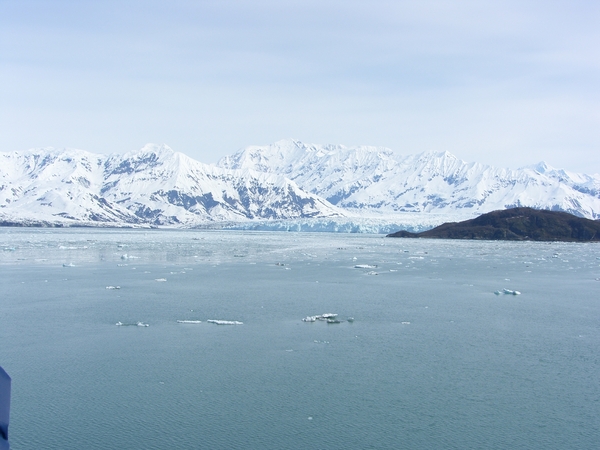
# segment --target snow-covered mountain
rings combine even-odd
[[[477,163],[467,163],[446,152],[401,156],[386,148],[307,145],[294,140],[284,140],[268,146],[251,146],[221,160],[217,166],[202,164],[165,146],[149,144],[139,151],[123,155],[104,156],[79,150],[49,148],[0,154],[0,224],[157,225],[190,226],[218,222],[229,222],[228,226],[259,229],[389,232],[399,230],[422,231],[448,221],[464,220],[489,211],[519,206],[566,211],[587,218],[600,219],[600,175],[582,175],[552,168],[544,163],[515,170],[495,168]]]
[[[394,214],[405,212],[437,213],[466,218],[495,210],[521,206],[564,211],[583,217],[594,219],[600,218],[600,175],[583,175],[552,168],[544,163],[515,170],[497,168],[477,163],[467,163],[446,152],[428,152],[403,157],[385,148],[363,146],[351,148],[339,145],[309,145],[293,140],[283,140],[267,146],[251,146],[221,160],[217,166],[229,169],[251,169],[267,173],[282,175],[296,182],[300,188],[322,197],[353,214],[359,211],[362,216],[371,212]]]
[[[200,163],[167,147],[149,144],[137,152],[121,155],[104,156],[80,150],[47,148],[22,152],[0,153],[0,221],[5,223],[92,224],[142,224],[192,226],[209,221],[242,221],[250,219],[285,219],[344,216],[341,211],[316,195],[304,192],[293,182],[282,176],[258,172],[248,169],[230,170]]]

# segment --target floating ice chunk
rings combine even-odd
[[[177,320],[177,323],[188,324],[196,324],[203,323],[199,320]]]
[[[165,282],[168,280],[165,278],[158,278],[156,279],[155,280],[155,281],[160,282]]]
[[[410,323],[412,322],[404,321],[402,322],[401,323],[401,324],[406,325],[412,324]]]
[[[341,323],[341,321],[335,318],[329,318],[328,320],[327,318],[327,323],[330,324],[337,324]]]
[[[353,323],[355,319],[352,317],[348,317],[347,321],[350,323]]]
[[[507,289],[503,289],[503,293],[505,294],[514,295],[519,295],[522,293],[519,291]]]
[[[329,321],[331,320],[334,321],[329,323],[340,323],[337,319],[338,314],[330,313],[326,313],[320,315],[308,316],[302,319],[302,321],[307,322],[314,322],[318,320],[321,321]]]
[[[147,327],[150,325],[148,324],[143,322],[129,323],[123,323],[119,321],[119,322],[116,323],[116,326],[134,326],[143,327]]]
[[[106,286],[106,289],[109,290],[115,290],[120,289],[120,286]]]
[[[377,275],[380,273],[373,271],[369,271],[368,273],[367,271],[367,275]]]
[[[499,295],[503,294],[503,292],[499,290],[498,290],[494,292],[495,295]]]
[[[358,264],[354,266],[354,268],[363,269],[370,269],[377,268],[377,265],[359,264]]]
[[[138,259],[141,257],[125,254],[124,253],[121,257],[122,260],[133,259]]]
[[[206,321],[209,323],[211,323],[219,325],[241,325],[244,323],[240,321],[235,321],[219,320],[211,319]]]

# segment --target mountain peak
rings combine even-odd
[[[176,152],[172,148],[165,144],[161,144],[147,143],[139,150],[135,152],[130,152],[130,154],[155,154],[160,157],[168,157],[173,156]]]
[[[525,169],[530,169],[542,174],[553,171],[555,169],[544,161],[541,161],[536,164],[531,165],[523,167]]]

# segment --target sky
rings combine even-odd
[[[464,160],[515,168],[544,160],[552,166],[587,173],[600,173],[600,3],[596,0],[544,1],[418,0],[411,1],[301,0],[203,0],[137,1],[131,0],[0,0],[0,153],[47,146],[77,148],[105,154],[135,151],[149,142],[166,145],[208,164],[249,145],[263,145],[291,137],[307,143],[384,146],[405,155],[429,151],[449,151]]]

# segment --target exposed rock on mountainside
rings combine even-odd
[[[600,222],[574,216],[568,213],[527,208],[514,208],[512,209],[490,212],[474,219],[456,223],[446,223],[430,230],[419,233],[412,233],[405,231],[400,231],[388,235],[388,237],[463,239],[502,240],[566,241],[573,241],[584,242],[593,241],[600,242]]]

